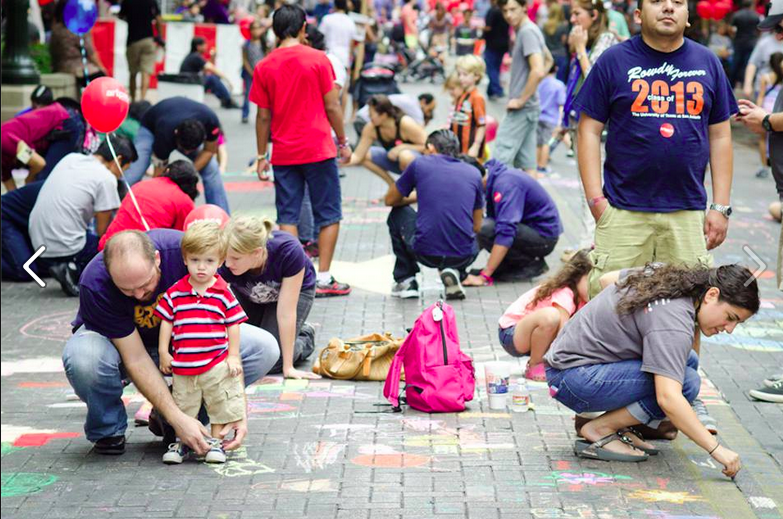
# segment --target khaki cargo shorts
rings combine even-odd
[[[604,274],[617,270],[643,266],[649,262],[711,267],[714,260],[707,250],[704,229],[705,211],[678,211],[670,213],[656,213],[629,211],[608,206],[596,224],[595,239],[595,249],[589,254],[594,266],[589,277],[589,290],[591,299],[600,292],[599,278]]]
[[[139,72],[150,74],[154,72],[157,53],[157,47],[153,38],[149,37],[135,42],[128,46],[126,52],[126,56],[131,77]]]
[[[197,417],[203,400],[205,405],[211,424],[225,424],[238,421],[244,418],[246,408],[242,378],[230,376],[226,360],[212,367],[205,373],[198,375],[173,375],[173,398],[179,409],[188,416]]]

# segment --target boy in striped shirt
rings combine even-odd
[[[225,463],[226,456],[218,437],[224,425],[244,419],[246,409],[239,344],[239,324],[247,320],[247,316],[223,279],[215,273],[225,258],[225,248],[219,224],[213,221],[200,221],[190,225],[181,240],[182,255],[189,274],[178,281],[160,298],[154,313],[161,318],[159,345],[160,369],[164,374],[173,373],[173,399],[184,413],[197,417],[203,400],[211,422],[211,448],[204,460],[210,463]],[[179,441],[169,446],[169,450],[163,457],[163,462],[169,464],[182,463],[189,453],[188,447]],[[168,350],[173,337],[173,357]]]

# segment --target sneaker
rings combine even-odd
[[[78,297],[80,292],[78,281],[78,269],[75,263],[71,262],[63,262],[52,265],[49,270],[52,276],[59,282],[64,293],[71,297]]]
[[[211,446],[205,457],[205,462],[210,463],[226,463],[226,456],[225,452],[222,447],[221,441],[218,439],[212,439],[210,442]]]
[[[414,276],[405,280],[393,284],[391,291],[391,297],[398,297],[402,299],[417,298],[419,294],[419,286]]]
[[[171,465],[172,464],[180,464],[189,457],[191,451],[189,447],[183,443],[179,442],[173,442],[168,447],[168,451],[163,455],[162,459],[163,463]]]
[[[778,382],[783,380],[783,373],[777,373],[765,379],[764,379],[763,383],[765,387],[771,387],[777,383]]]
[[[774,382],[769,387],[765,387],[758,389],[749,391],[750,396],[757,400],[774,403],[783,403],[783,379]]]
[[[445,289],[445,296],[447,300],[462,300],[466,298],[466,293],[460,282],[459,274],[456,270],[449,268],[441,270],[440,277]]]
[[[692,402],[692,407],[703,426],[713,435],[718,435],[717,422],[714,418],[710,416],[704,404],[700,399],[697,399]]]
[[[94,444],[94,449],[96,453],[103,455],[119,455],[124,454],[125,450],[126,439],[124,435],[108,437],[97,440]]]
[[[575,155],[573,149],[568,149],[566,153],[566,157],[571,158],[573,158]]]
[[[770,174],[770,169],[766,167],[760,167],[755,174],[756,179],[757,178],[767,178]]]
[[[552,171],[550,167],[549,166],[541,167],[540,166],[535,170],[539,173],[546,175],[551,174]]]
[[[317,281],[316,286],[316,298],[342,296],[350,294],[351,288],[347,283],[338,283],[332,276],[327,284]]]
[[[221,103],[222,108],[227,109],[237,109],[242,108],[232,99],[230,99],[230,100],[222,102]]]

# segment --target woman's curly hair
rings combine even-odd
[[[714,286],[720,290],[719,299],[735,306],[749,310],[753,315],[757,312],[760,305],[757,282],[750,270],[738,264],[725,265],[717,268],[691,268],[673,265],[656,266],[649,264],[643,269],[630,275],[617,283],[617,288],[622,294],[616,308],[619,315],[627,315],[644,308],[651,302],[661,299],[671,299],[689,297],[695,302],[701,302],[709,289]]]

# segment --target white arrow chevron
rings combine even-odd
[[[30,265],[46,250],[46,247],[42,245],[28,260],[24,263],[23,268],[41,288],[45,288],[46,283],[40,278],[30,269]]]

